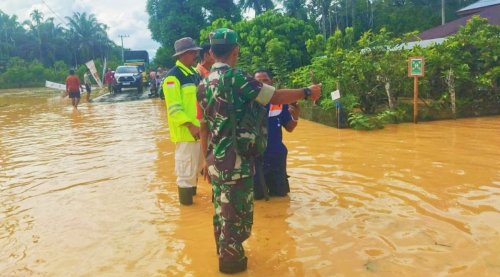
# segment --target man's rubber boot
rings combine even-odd
[[[179,197],[180,204],[185,205],[192,205],[193,203],[193,198],[192,200],[193,192],[192,188],[189,187],[187,188],[178,187]]]
[[[191,188],[192,190],[192,194],[194,197],[197,193],[197,187],[193,187]]]
[[[223,273],[229,274],[233,274],[245,271],[247,268],[247,257],[244,257],[244,258],[238,261],[230,262],[223,262],[223,261],[219,259],[219,271]]]

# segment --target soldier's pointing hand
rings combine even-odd
[[[322,84],[314,84],[310,86],[309,87],[310,91],[311,89],[311,94],[310,99],[313,101],[315,101],[319,99],[321,95],[321,92]]]

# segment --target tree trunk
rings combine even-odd
[[[388,99],[388,103],[390,110],[393,110],[394,108],[394,100],[390,90],[390,84],[389,80],[386,79],[385,82],[385,88]]]
[[[339,23],[338,12],[339,12],[336,5],[334,5],[335,20],[336,30],[339,29]]]
[[[325,5],[323,2],[322,9],[322,24],[323,36],[326,41],[327,37],[327,27],[326,23],[327,17],[327,12],[325,12],[325,8],[324,5]]]
[[[349,1],[345,0],[345,24],[344,28],[347,28],[348,26],[348,2]]]
[[[373,28],[374,22],[374,6],[372,2],[368,2],[370,3],[370,17],[369,24],[370,28]]]
[[[451,108],[453,116],[456,120],[456,96],[455,89],[453,72],[451,68],[449,69],[448,75],[446,79],[446,82],[449,88],[450,98],[451,104]]]
[[[355,15],[355,10],[356,0],[351,0],[351,27],[355,28],[354,27]]]

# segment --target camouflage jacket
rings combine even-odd
[[[236,110],[248,107],[245,103],[249,101],[255,101],[262,105],[266,105],[270,100],[275,91],[274,87],[263,84],[259,82],[241,70],[233,69],[228,65],[223,63],[215,63],[212,67],[210,74],[200,83],[197,93],[197,98],[202,110],[203,116],[202,122],[206,122],[209,132],[207,159],[209,177],[214,180],[227,183],[254,175],[254,162],[253,158],[245,157],[238,155],[232,141],[231,132],[231,128],[228,117],[228,102],[224,90],[224,79],[231,80],[231,88],[230,92],[233,96],[233,105]]]

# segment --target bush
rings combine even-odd
[[[395,123],[399,123],[404,121],[406,117],[406,111],[403,109],[398,109],[394,110],[386,110],[378,114],[376,117],[381,123],[386,124]]]
[[[379,129],[383,128],[383,124],[382,123],[377,117],[369,116],[366,115],[362,113],[357,112],[353,112],[349,114],[348,120],[349,124],[353,129],[360,130],[368,130]]]
[[[456,94],[457,117],[496,114],[500,113],[500,42],[500,26],[489,24],[484,18],[473,17],[458,33],[450,37],[442,44],[427,48],[415,47],[410,50],[395,50],[397,45],[401,45],[401,39],[391,37],[384,29],[377,33],[367,32],[355,43],[350,43],[351,35],[348,27],[344,32],[336,31],[327,41],[318,36],[308,40],[308,50],[313,57],[312,64],[297,69],[290,75],[291,87],[302,86],[311,83],[311,71],[313,71],[317,82],[323,83],[323,93],[319,103],[323,109],[335,109],[335,103],[330,100],[330,91],[339,87],[342,95],[341,102],[345,110],[350,111],[350,121],[352,128],[375,129],[380,125],[370,117],[364,117],[351,111],[357,109],[367,114],[374,114],[392,104],[391,111],[383,112],[375,117],[383,123],[413,121],[413,105],[407,100],[413,98],[413,79],[407,77],[407,58],[411,56],[423,56],[425,60],[425,77],[419,78],[419,96],[427,103],[419,109],[419,119],[426,120],[452,118],[450,94],[451,83]]]
[[[64,83],[65,78],[68,74],[68,66],[62,61],[54,63],[54,68],[45,68],[41,63],[36,60],[29,63],[18,57],[10,58],[6,71],[0,75],[0,88],[10,88],[33,87],[40,87],[45,85],[45,81],[47,80],[55,82]]]

